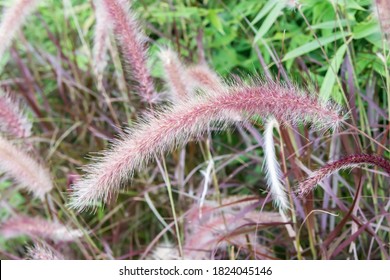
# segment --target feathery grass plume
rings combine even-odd
[[[165,80],[168,87],[168,93],[172,101],[180,100],[184,100],[188,98],[189,94],[191,94],[190,90],[188,87],[188,78],[186,77],[186,73],[185,68],[182,64],[176,53],[172,50],[168,48],[160,50],[159,56],[162,62],[165,75]]]
[[[334,173],[341,170],[359,167],[365,164],[372,165],[380,167],[386,171],[390,176],[390,162],[382,157],[377,155],[363,154],[354,154],[335,161],[329,163],[319,169],[312,174],[306,179],[299,184],[298,189],[299,196],[302,198],[315,188],[318,183],[324,179],[330,176]]]
[[[196,87],[207,92],[212,91],[217,92],[224,88],[225,84],[224,83],[219,76],[219,75],[212,70],[206,65],[202,64],[191,66],[187,68],[185,73],[188,78],[188,85],[193,92]]]
[[[28,120],[23,114],[19,104],[10,97],[10,95],[5,93],[0,90],[0,130],[6,134],[18,138],[23,138],[31,136],[31,129],[32,125]]]
[[[67,227],[57,222],[48,221],[42,218],[36,217],[30,217],[19,215],[11,218],[6,221],[0,225],[0,232],[4,238],[9,239],[21,236],[28,236],[32,238],[39,238],[47,240],[51,240],[55,242],[71,242],[83,236],[83,233],[79,230],[68,229]]]
[[[49,172],[48,170],[44,168],[27,154],[24,152],[18,149],[9,141],[1,137],[0,138],[0,171],[13,178],[18,183],[29,191],[35,196],[43,200],[46,193],[50,192],[53,187]]]
[[[390,1],[388,0],[376,0],[376,9],[383,34],[384,34],[389,44],[390,44]]]
[[[57,252],[54,251],[46,245],[44,244],[35,244],[34,246],[27,248],[27,259],[34,260],[63,260],[65,259],[62,255]]]
[[[282,172],[279,164],[276,157],[273,136],[273,128],[278,127],[278,123],[275,118],[271,117],[266,122],[265,127],[264,148],[265,158],[264,156],[268,186],[270,190],[273,200],[275,204],[280,210],[285,211],[289,208],[289,204],[285,188],[282,182]]]
[[[85,168],[87,174],[73,186],[74,190],[70,204],[72,208],[81,210],[90,205],[94,205],[101,199],[107,201],[128,179],[129,175],[146,164],[155,155],[159,155],[200,136],[213,124],[221,129],[237,122],[236,114],[242,114],[243,118],[249,118],[256,114],[265,117],[273,115],[291,123],[304,122],[311,122],[318,128],[329,128],[337,125],[342,120],[337,109],[328,103],[319,102],[315,97],[299,92],[296,88],[283,86],[273,82],[268,82],[255,86],[236,86],[227,90],[194,97],[190,100],[176,103],[158,114],[151,115],[132,129],[128,131],[128,135],[114,143],[111,149],[103,153],[103,157],[94,158],[95,163]]]
[[[107,53],[109,42],[109,34],[112,27],[112,24],[106,9],[105,9],[103,5],[102,0],[95,0],[95,15],[96,21],[94,35],[93,58],[94,71],[96,72],[96,75],[100,78],[102,75],[107,63],[107,58],[108,54]]]
[[[146,256],[147,261],[148,260],[177,260],[181,259],[178,253],[178,248],[174,245],[168,242],[163,242],[163,243],[156,245],[152,252]]]
[[[40,1],[41,0],[14,0],[12,6],[5,9],[1,18],[0,29],[0,60],[1,60],[5,51],[10,45],[17,32],[20,30],[27,18],[35,9]]]
[[[210,254],[218,250],[226,250],[227,245],[234,245],[244,251],[250,252],[255,251],[257,259],[263,259],[267,256],[272,256],[273,254],[270,250],[260,245],[257,239],[256,230],[246,227],[259,224],[278,223],[282,223],[282,218],[279,213],[271,212],[260,212],[252,209],[253,202],[243,197],[232,197],[222,200],[221,207],[218,202],[208,201],[200,210],[197,202],[190,210],[186,218],[184,240],[184,259],[210,259]],[[198,217],[201,210],[202,216]]]
[[[146,102],[153,103],[156,97],[153,81],[147,66],[147,49],[145,45],[146,42],[135,18],[131,11],[127,0],[102,0],[109,17],[109,21],[112,23],[115,35],[120,44],[124,59],[126,59],[130,70],[131,68],[132,79],[138,84],[137,89],[142,99]]]

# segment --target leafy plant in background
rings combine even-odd
[[[5,41],[3,53],[15,35],[19,37],[10,48],[11,60],[4,56],[3,89],[22,96],[34,119],[33,137],[28,133],[14,133],[29,128],[17,105],[4,94],[0,118],[5,134],[0,143],[1,170],[42,199],[43,206],[7,186],[1,199],[3,222],[0,229],[4,237],[29,236],[34,244],[26,249],[28,258],[43,259],[80,258],[94,259],[161,258],[162,248],[168,258],[252,258],[256,259],[325,258],[388,258],[387,248],[388,231],[382,225],[389,207],[386,174],[368,168],[344,180],[336,171],[368,164],[381,167],[388,173],[388,113],[385,109],[389,101],[388,46],[385,42],[388,19],[380,11],[389,9],[383,1],[376,1],[376,7],[369,1],[239,1],[200,3],[137,1],[132,7],[145,17],[142,28],[125,0],[97,0],[87,4],[64,0],[63,22],[47,9],[52,5],[58,7],[58,3],[43,4],[32,18],[44,27],[47,36],[32,32],[26,38],[17,32],[40,1],[23,0],[5,10],[0,29]],[[113,142],[110,149],[92,160],[80,177],[76,169],[85,163],[84,154],[104,149],[106,140]],[[13,242],[2,245],[1,254],[9,258],[18,258],[14,251],[27,241],[20,237]],[[75,238],[54,241],[50,236],[60,229]],[[80,210],[90,207],[94,212],[76,216],[68,206]],[[318,183],[326,191],[322,196],[319,191],[311,192]],[[42,167],[43,160],[50,167],[52,176]],[[270,195],[280,211],[269,205]],[[78,245],[71,250],[64,244],[70,242]],[[253,72],[260,72],[264,78],[253,78]],[[347,107],[349,120],[340,110]],[[141,29],[150,31],[149,38],[142,34]],[[342,217],[334,216],[335,209],[342,212]],[[201,242],[194,243],[194,236],[201,236]],[[173,221],[168,223],[165,215],[172,216]],[[259,194],[259,187],[270,193]],[[12,143],[18,137],[21,146]],[[29,44],[37,41],[43,45]]]

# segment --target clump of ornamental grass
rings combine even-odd
[[[312,191],[318,184],[320,182],[326,178],[339,171],[345,169],[350,169],[363,166],[364,165],[371,165],[379,167],[383,169],[390,175],[390,162],[382,157],[377,155],[363,154],[354,154],[335,161],[329,163],[319,169],[315,171],[306,179],[299,184],[298,188],[299,196],[303,197]]]
[[[31,217],[20,215],[18,215],[10,218],[0,225],[0,233],[4,238],[9,239],[21,236],[27,236],[31,238],[38,239],[50,240],[56,242],[71,242],[83,236],[83,233],[79,230],[71,229],[60,223],[59,222],[49,221],[39,217]]]
[[[45,168],[28,154],[15,146],[8,140],[0,136],[0,171],[11,177],[14,181],[37,197],[43,200],[46,193],[50,192],[52,190],[53,186],[49,171]]]
[[[274,82],[257,81],[251,85],[238,85],[228,86],[212,71],[204,64],[185,69],[176,54],[169,48],[160,52],[167,83],[173,104],[149,115],[128,131],[127,135],[113,144],[110,150],[104,152],[102,157],[94,159],[95,163],[85,168],[87,174],[74,185],[71,203],[72,207],[81,210],[90,205],[95,205],[99,200],[108,201],[133,174],[155,156],[186,144],[190,140],[197,139],[212,126],[221,130],[231,125],[249,120],[256,115],[263,117],[273,116],[283,122],[293,124],[300,122],[313,124],[318,127],[327,129],[338,125],[342,119],[337,108],[329,103],[318,100],[313,96],[303,92],[292,86],[281,85]],[[138,25],[126,2],[121,0],[103,0],[96,5],[102,4],[107,16],[107,26],[112,26],[116,37],[120,44],[123,57],[132,69],[132,77],[138,84],[138,92],[143,99],[150,103],[155,92],[154,86],[146,62],[146,50],[143,37]],[[286,195],[280,184],[276,184],[281,171],[268,169],[268,175],[272,194],[277,203],[284,211],[287,207]],[[271,168],[277,168],[274,157],[267,166]],[[195,94],[196,87],[204,93],[199,95]],[[271,149],[268,155],[275,152]],[[271,148],[273,142],[266,147]]]
[[[70,204],[73,208],[81,210],[88,206],[94,206],[100,200],[107,201],[126,183],[135,170],[139,170],[155,156],[159,155],[183,145],[194,139],[198,139],[211,125],[217,129],[222,130],[239,121],[248,120],[255,116],[267,117],[271,115],[286,123],[294,124],[299,123],[312,123],[314,128],[325,129],[337,127],[342,120],[338,107],[327,102],[323,102],[295,87],[283,85],[273,82],[265,82],[257,81],[251,85],[236,85],[206,94],[194,97],[184,102],[177,102],[171,106],[149,116],[129,130],[123,138],[114,142],[110,149],[102,154],[102,157],[93,158],[94,163],[85,168],[86,173],[81,180],[74,185]],[[237,121],[237,114],[243,117]]]
[[[36,8],[41,0],[15,0],[10,7],[5,9],[3,13],[1,18],[0,31],[0,60],[2,59],[5,51],[7,50],[16,34],[21,28],[25,22],[27,18]]]

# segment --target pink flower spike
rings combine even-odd
[[[5,222],[0,226],[0,232],[4,238],[8,239],[13,238],[20,236],[28,236],[32,238],[40,238],[57,242],[70,242],[79,238],[84,234],[79,230],[69,229],[65,226],[57,222],[48,221],[42,218],[34,217],[35,218],[24,216],[16,216],[11,218]]]
[[[225,85],[217,73],[212,70],[206,65],[197,65],[189,67],[186,71],[186,73],[188,80],[188,84],[193,92],[196,87],[207,92],[211,91],[216,92],[224,90]]]
[[[14,0],[12,6],[6,9],[5,10],[1,18],[0,31],[0,61],[2,58],[5,50],[7,50],[16,34],[20,30],[27,18],[35,9],[40,1],[41,0]]]
[[[70,203],[71,207],[81,210],[89,206],[95,206],[98,201],[102,200],[106,202],[126,183],[135,170],[139,170],[157,154],[164,153],[199,137],[212,125],[221,129],[238,122],[237,114],[241,115],[243,119],[248,119],[255,115],[266,117],[272,115],[288,123],[311,122],[317,129],[337,127],[341,120],[337,107],[333,107],[328,103],[320,102],[313,97],[305,94],[292,87],[287,87],[274,83],[264,83],[256,86],[237,86],[226,91],[197,96],[186,101],[177,103],[173,106],[151,116],[131,129],[123,139],[116,141],[110,150],[103,153],[103,157],[95,158],[95,163],[84,169],[88,173],[73,186],[72,198]]]
[[[31,136],[31,129],[32,125],[25,116],[21,112],[19,104],[12,99],[9,94],[5,94],[0,89],[0,131],[6,132],[4,134],[19,138],[23,138]]]
[[[27,154],[24,152],[18,149],[6,139],[0,137],[0,171],[5,173],[11,177],[18,183],[43,201],[45,193],[50,192],[53,187],[49,172]]]
[[[27,258],[33,260],[64,260],[63,256],[57,252],[56,252],[44,244],[36,244],[32,247],[29,247],[27,251]]]
[[[96,19],[94,39],[93,56],[94,71],[95,71],[98,78],[100,79],[106,66],[107,62],[107,53],[109,42],[109,37],[110,31],[112,27],[109,16],[106,10],[103,5],[102,0],[94,0],[95,6],[95,17]]]
[[[258,259],[264,259],[264,256],[272,255],[271,250],[259,244],[256,237],[256,230],[247,231],[243,230],[247,225],[252,224],[282,223],[283,221],[279,213],[252,210],[248,211],[253,203],[253,201],[246,201],[244,197],[231,197],[222,200],[221,204],[214,202],[208,202],[201,208],[196,203],[188,212],[186,218],[184,240],[184,259],[209,259],[213,252],[219,249],[225,250],[228,245],[234,245],[242,250],[255,253]],[[201,210],[203,217],[198,217]]]
[[[359,154],[354,154],[356,155],[351,155],[333,162],[327,164],[321,168],[316,171],[305,180],[299,184],[298,189],[299,195],[301,198],[305,196],[313,190],[319,182],[336,172],[344,169],[348,169],[352,168],[359,167],[365,164],[372,165],[380,167],[386,171],[390,176],[390,162],[382,157],[377,155]]]
[[[175,52],[169,49],[161,49],[159,55],[162,62],[165,75],[165,79],[168,86],[168,93],[173,102],[175,102],[178,100],[184,100],[188,98],[191,94],[190,90],[188,86],[188,79],[186,79],[186,73],[185,68],[182,64]]]
[[[110,21],[113,25],[115,35],[121,46],[122,53],[124,58],[127,62],[132,75],[133,80],[138,84],[137,88],[138,92],[143,100],[148,103],[152,103],[156,97],[153,81],[148,68],[147,67],[147,50],[145,46],[145,40],[135,19],[135,17],[131,12],[127,0],[102,0]]]

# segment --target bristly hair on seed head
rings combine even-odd
[[[64,256],[59,253],[55,251],[45,243],[37,243],[33,245],[35,246],[29,247],[27,249],[27,259],[36,260],[65,260]]]
[[[189,80],[186,74],[186,67],[183,65],[178,56],[174,51],[169,48],[161,48],[159,53],[159,57],[162,62],[164,73],[165,79],[168,89],[168,94],[171,100],[174,102],[178,100],[186,100],[192,94],[191,90],[189,86]]]
[[[51,240],[55,242],[72,242],[82,237],[83,236],[83,232],[77,229],[71,229],[64,225],[58,222],[53,221],[49,221],[43,218],[39,217],[32,217],[21,215],[17,215],[10,218],[4,222],[0,226],[0,233],[5,239],[9,239],[18,237],[23,236],[27,236],[31,238],[40,239]]]
[[[46,193],[51,192],[53,185],[49,171],[32,158],[25,152],[19,149],[6,139],[0,137],[0,171],[13,178],[16,182],[29,191],[35,196],[43,200]]]
[[[131,10],[127,0],[101,0],[103,6],[106,10],[109,20],[112,24],[115,36],[119,43],[121,48],[122,55],[126,62],[128,70],[131,74],[129,78],[133,80],[137,84],[136,89],[142,100],[150,104],[155,102],[157,95],[147,62],[147,57],[148,57],[145,37],[142,33],[138,23],[136,17]]]
[[[298,195],[302,198],[312,191],[316,187],[319,182],[337,172],[341,170],[354,168],[359,167],[366,164],[380,167],[386,171],[390,176],[390,162],[384,158],[380,156],[376,155],[364,154],[353,154],[332,162],[328,163],[324,166],[312,173],[308,178],[303,181],[299,183],[297,190]]]
[[[95,21],[96,19],[94,34],[93,59],[93,64],[95,73],[100,81],[101,77],[102,79],[103,71],[106,66],[108,57],[108,48],[110,41],[110,33],[113,27],[111,20],[108,13],[103,4],[102,0],[94,0],[95,8]]]
[[[3,57],[3,53],[7,50],[11,43],[17,33],[21,28],[30,14],[35,10],[41,0],[14,0],[12,6],[4,9],[1,17],[0,30],[0,61]]]
[[[4,93],[0,88],[0,132],[3,132],[5,135],[10,136],[17,138],[25,138],[31,136],[31,131],[32,125],[23,112],[22,106],[20,106],[19,102],[8,93]]]
[[[273,139],[273,131],[275,127],[278,127],[278,123],[275,118],[271,117],[266,121],[265,127],[264,138],[264,157],[266,174],[268,186],[274,202],[275,206],[279,208],[282,211],[286,211],[289,207],[289,203],[287,195],[282,179],[282,173],[279,162],[277,160],[275,153],[275,145]]]

